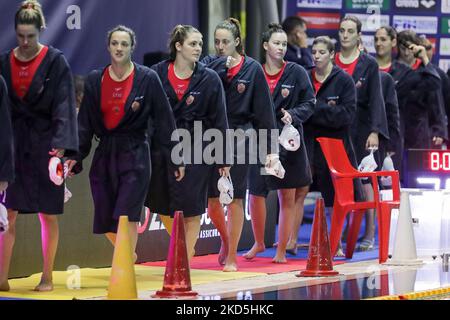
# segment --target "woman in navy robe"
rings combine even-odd
[[[10,105],[9,101],[7,88],[4,80],[2,76],[0,76],[0,193],[4,192],[7,188],[9,183],[13,182],[14,178],[13,144],[13,134],[11,122],[10,111]]]
[[[248,131],[263,129],[270,131],[277,128],[276,126],[271,95],[261,65],[256,61],[245,54],[243,48],[240,23],[237,19],[229,18],[216,26],[214,35],[215,47],[217,55],[207,57],[203,59],[207,66],[218,73],[222,81],[226,96],[228,121],[231,129]],[[252,142],[247,135],[245,140],[236,140],[234,146],[234,153],[227,156],[233,157],[233,165],[230,170],[234,188],[234,199],[227,207],[227,223],[225,219],[225,212],[219,200],[219,193],[217,186],[218,175],[216,174],[212,177],[209,184],[208,205],[208,213],[221,236],[222,241],[219,256],[219,263],[224,265],[224,271],[237,271],[237,250],[244,221],[244,199],[246,195],[249,164],[256,155],[250,152],[252,146],[256,146],[257,142]],[[274,146],[268,133],[267,139],[268,153],[266,161],[278,152],[278,148]],[[245,153],[241,154],[239,150],[241,145],[245,145]]]
[[[177,141],[171,141],[171,135],[176,129],[173,115],[157,74],[150,69],[133,62],[131,56],[136,44],[135,33],[125,26],[117,26],[108,33],[108,48],[111,58],[111,64],[102,69],[93,71],[87,76],[83,98],[78,117],[79,135],[79,152],[68,161],[71,172],[76,174],[82,171],[82,160],[87,157],[91,149],[93,136],[100,141],[93,158],[89,175],[95,210],[93,232],[97,234],[105,234],[112,244],[116,245],[116,235],[120,216],[128,216],[130,235],[134,252],[136,248],[138,234],[137,230],[151,178],[150,150],[148,142],[148,132],[154,132],[164,143],[163,147],[170,150]],[[173,167],[178,180],[183,177],[183,168]]]
[[[304,140],[303,125],[314,112],[315,94],[307,73],[304,68],[294,62],[286,62],[284,59],[287,48],[288,38],[281,26],[277,24],[271,24],[262,37],[263,47],[265,51],[265,62],[262,67],[274,102],[274,111],[276,116],[278,129],[282,130],[285,124],[292,124],[298,131],[300,135],[300,147],[295,151],[289,151],[280,146],[280,160],[286,171],[283,179],[271,176],[262,176],[257,165],[251,167],[249,177],[249,202],[255,243],[251,250],[244,255],[248,259],[253,258],[257,253],[265,250],[264,241],[264,229],[266,212],[265,207],[265,201],[268,189],[277,190],[281,209],[278,226],[278,242],[277,251],[273,261],[277,263],[285,263],[287,245],[293,229],[298,234],[297,225],[300,225],[303,217],[304,201],[308,192],[312,179],[310,167]],[[297,247],[297,235],[292,235],[293,241],[291,248]]]
[[[201,33],[193,27],[188,25],[178,25],[173,29],[170,39],[170,58],[152,67],[159,75],[173,111],[182,142],[174,149],[172,156],[182,153],[182,158],[186,165],[186,176],[182,181],[176,182],[167,165],[170,161],[169,156],[160,150],[160,141],[153,139],[152,144],[152,151],[153,171],[159,176],[152,179],[150,190],[146,203],[152,212],[159,213],[167,231],[171,233],[174,211],[183,211],[186,234],[186,243],[189,260],[196,254],[194,248],[199,234],[201,217],[206,212],[208,183],[213,174],[229,176],[229,165],[224,157],[226,146],[226,132],[228,127],[223,86],[217,74],[199,61],[202,50],[203,38]],[[216,154],[207,151],[209,144],[205,138],[207,132],[214,132],[222,138],[220,147],[217,140],[213,142],[220,150],[216,149]]]
[[[374,36],[376,57],[380,70],[387,72],[393,77],[398,100],[400,119],[400,136],[397,141],[394,136],[389,138],[395,145],[395,154],[393,157],[395,169],[402,171],[403,152],[406,140],[405,134],[408,126],[408,131],[412,131],[416,130],[416,139],[420,140],[418,143],[422,145],[423,138],[428,139],[429,135],[428,130],[424,136],[421,128],[412,128],[413,123],[407,121],[409,111],[410,112],[418,108],[413,106],[420,102],[415,100],[422,95],[429,93],[436,94],[441,85],[439,75],[430,62],[423,47],[412,42],[409,43],[409,48],[399,45],[396,30],[389,26],[382,26],[376,32]],[[409,56],[418,55],[414,60],[418,66],[413,70],[410,65],[398,59],[394,59],[392,53],[394,48],[400,46]],[[427,109],[427,105],[422,105],[423,108]],[[408,42],[402,41],[403,45]]]
[[[2,239],[0,264],[0,290],[9,290],[7,279],[15,236],[15,222],[18,213],[23,214],[38,213],[41,221],[44,268],[40,283],[34,290],[41,291],[49,291],[53,289],[52,274],[55,256],[57,251],[59,230],[57,216],[63,213],[64,199],[64,185],[57,186],[49,178],[49,161],[51,157],[63,157],[65,152],[72,152],[78,150],[78,143],[74,87],[70,68],[62,52],[50,46],[43,45],[39,41],[40,32],[45,26],[45,20],[40,4],[36,1],[24,1],[15,15],[15,29],[18,43],[18,47],[0,56],[0,71],[6,82],[11,102],[11,113],[14,136],[15,160],[15,181],[9,186],[6,198],[11,231]]]
[[[322,137],[338,139],[342,140],[349,159],[353,166],[358,167],[351,134],[351,128],[356,116],[356,90],[355,85],[350,75],[332,63],[335,53],[334,45],[329,37],[318,37],[313,42],[312,51],[315,67],[309,74],[316,93],[316,105],[313,114],[305,124],[305,139],[315,186],[322,194],[326,207],[331,208],[334,202],[334,189],[329,169],[321,148],[316,139]],[[355,200],[360,201],[364,199],[362,187],[360,180],[354,180]],[[344,255],[340,247],[337,253],[339,256]]]
[[[356,16],[346,16],[341,20],[339,30],[340,52],[336,53],[335,64],[352,76],[357,90],[357,111],[355,119],[352,125],[352,136],[358,163],[369,154],[370,149],[378,150],[380,140],[385,140],[389,139],[388,127],[385,107],[381,87],[381,82],[376,61],[372,56],[360,50],[361,44],[361,35],[362,23]],[[363,185],[367,200],[373,199],[373,190],[371,185],[369,179],[363,180]],[[378,166],[378,170],[381,169],[381,163],[379,152],[375,151],[374,156]],[[374,210],[368,209],[368,214],[374,216]],[[363,241],[372,241],[372,239],[363,239]]]

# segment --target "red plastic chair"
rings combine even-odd
[[[336,253],[341,236],[346,216],[350,212],[352,213],[347,237],[346,258],[352,258],[361,224],[362,219],[366,209],[376,209],[378,221],[379,251],[379,262],[382,263],[386,261],[388,257],[389,238],[391,215],[392,208],[399,208],[400,202],[399,171],[360,172],[352,166],[349,160],[343,144],[342,140],[321,137],[316,139],[319,142],[331,173],[335,194],[330,235],[330,241],[331,251],[333,255]],[[355,202],[354,197],[354,189],[353,180],[356,178],[363,178],[366,177],[371,178],[374,194],[374,201],[359,202]],[[377,177],[389,176],[392,178],[393,194],[393,200],[380,201],[380,198]]]

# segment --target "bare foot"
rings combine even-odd
[[[254,258],[255,257],[257,253],[264,252],[265,250],[265,245],[263,244],[259,244],[255,243],[251,249],[246,253],[242,256],[245,258],[249,260]]]
[[[8,282],[6,279],[6,281],[0,284],[0,291],[10,291],[10,287]]]
[[[278,263],[282,264],[287,263],[287,261],[285,255],[286,254],[281,254],[277,252],[275,256],[272,260],[273,263]]]
[[[34,291],[40,292],[44,292],[53,291],[53,282],[50,280],[41,280],[41,281],[34,289]]]
[[[228,256],[228,243],[224,243],[222,240],[220,250],[218,258],[218,261],[220,265],[225,265],[227,254]]]
[[[236,263],[228,263],[230,264],[226,264],[223,269],[223,272],[235,272],[237,271],[237,267]]]
[[[135,253],[133,253],[133,263],[135,264],[138,258],[137,254]]]

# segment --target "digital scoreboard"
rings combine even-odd
[[[416,149],[408,149],[406,155],[406,171],[403,175],[405,176],[404,187],[412,188],[433,189],[435,190],[444,189],[450,190],[450,150],[438,150]]]

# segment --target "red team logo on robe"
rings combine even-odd
[[[290,93],[289,89],[285,88],[283,89],[282,89],[281,93],[283,97],[284,98],[288,97]]]
[[[237,91],[241,94],[246,90],[246,88],[245,84],[241,83],[239,83],[237,87]]]
[[[190,105],[194,102],[194,96],[190,95],[189,95],[186,100],[186,104],[189,106]]]

